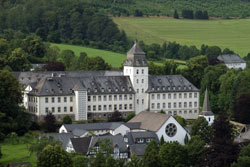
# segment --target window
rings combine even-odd
[[[154,94],[151,95],[152,99],[153,101],[154,99]]]
[[[70,112],[73,112],[73,107],[71,106],[70,108]]]
[[[160,109],[160,103],[157,103],[157,109]]]
[[[142,99],[142,104],[144,104],[144,99]]]
[[[64,97],[64,102],[67,102],[67,97]]]
[[[129,109],[132,110],[132,104],[129,104]]]
[[[174,99],[176,99],[176,92],[174,95]]]
[[[152,110],[153,109],[154,109],[155,104],[153,102],[151,105]]]
[[[146,141],[148,143],[152,140],[149,138],[147,138]]]
[[[157,94],[157,99],[160,99],[160,94]]]
[[[174,111],[174,115],[177,115],[177,111]]]
[[[45,98],[45,103],[48,103],[48,97]]]
[[[58,107],[58,113],[62,112],[61,111],[61,107]]]
[[[175,135],[177,131],[177,128],[175,124],[171,123],[170,123],[166,126],[165,130],[166,134],[170,137],[176,136]]]
[[[182,111],[180,109],[179,114],[182,114]]]
[[[189,98],[192,98],[192,93],[189,93]]]
[[[194,107],[197,107],[197,102],[194,102]]]
[[[187,93],[184,93],[184,98],[187,98]]]
[[[194,113],[197,113],[197,110],[194,110]]]
[[[105,104],[103,107],[104,112],[105,111],[107,110],[107,106]]]
[[[189,110],[190,115],[192,112],[192,110]]]
[[[109,105],[109,109],[111,112],[112,108],[112,105]]]
[[[117,95],[114,95],[114,101],[117,101]]]
[[[169,93],[168,95],[168,99],[171,99],[171,94]]]
[[[182,107],[182,103],[180,101],[179,103],[179,108],[181,108]]]
[[[117,105],[115,103],[114,108],[115,112],[117,109]]]
[[[93,100],[95,103],[96,99],[96,96],[93,96]]]
[[[119,100],[122,100],[122,95],[119,95]]]
[[[127,100],[127,95],[124,95],[124,100]]]
[[[59,96],[58,98],[58,103],[60,103],[61,102],[61,98]]]
[[[142,138],[138,138],[140,139],[136,139],[137,143],[144,143],[144,139]]]
[[[142,79],[141,82],[144,83],[144,79]]]
[[[168,103],[168,108],[171,108],[171,103]]]
[[[189,102],[189,107],[192,107],[192,102]]]
[[[144,93],[144,89],[142,89],[141,92]]]
[[[130,94],[129,99],[132,100],[133,99],[132,94]]]
[[[197,98],[197,93],[194,93],[194,98]]]
[[[137,79],[136,81],[137,85],[139,83],[139,79]]]
[[[119,110],[122,110],[122,104],[119,105]]]
[[[96,105],[93,105],[93,111],[96,111]]]
[[[143,70],[142,68],[141,73],[144,74],[144,69]]]
[[[109,101],[112,101],[112,95],[109,95]]]
[[[139,93],[139,89],[137,89],[137,93]]]
[[[164,102],[163,104],[163,108],[165,109],[166,108],[166,104]]]
[[[70,98],[70,102],[73,102],[73,97],[71,96]],[[72,109],[72,111],[73,111],[73,110]]]
[[[127,104],[124,104],[124,110],[127,110]]]
[[[99,97],[98,95],[98,101],[101,101],[102,100],[100,95]]]
[[[51,100],[53,104],[55,100],[53,96],[51,99]]]
[[[187,106],[187,102],[184,102],[184,108],[188,107]]]
[[[166,99],[166,94],[163,94],[163,99]]]
[[[101,105],[98,105],[98,110],[101,111]]]
[[[178,107],[177,106],[176,102],[174,102],[174,108]]]
[[[48,113],[48,107],[46,107],[45,110],[46,113]]]
[[[182,98],[182,94],[180,92],[179,94],[179,98]]]
[[[67,112],[67,107],[64,107],[64,112]]]
[[[139,104],[139,99],[137,99],[137,104]]]
[[[53,106],[52,108],[52,113],[54,113],[55,112],[55,108]]]
[[[137,68],[136,73],[137,74],[139,74],[139,70]]]

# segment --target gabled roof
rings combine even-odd
[[[136,41],[133,46],[127,53],[127,58],[124,63],[124,66],[141,67],[146,67],[148,66],[145,54],[140,48],[138,44],[137,43]]]
[[[138,156],[143,156],[144,153],[146,148],[146,144],[134,144],[130,146],[130,152],[133,153],[134,153]]]
[[[148,112],[144,112],[146,111],[142,112],[141,112],[129,121],[130,122],[140,122],[141,124],[140,128],[146,130],[153,131],[155,132],[159,130],[162,126],[170,117],[170,115],[160,113]]]
[[[79,138],[71,138],[71,142],[74,149],[76,153],[83,153],[81,154],[86,155],[88,151],[91,139],[91,136],[87,137]]]
[[[226,64],[239,63],[246,63],[245,60],[242,59],[239,55],[235,54],[224,54],[226,55],[221,55],[216,58],[218,59]]]
[[[158,144],[159,142],[159,141],[158,137],[155,132],[149,131],[140,131],[136,132],[129,132],[125,135],[127,136],[129,145],[132,145],[136,143],[136,139],[142,139],[140,138],[147,139],[154,139]]]
[[[202,111],[200,115],[209,116],[210,116],[214,115],[210,107],[209,96],[208,95],[208,91],[206,87],[205,95],[203,103],[203,106]]]
[[[74,136],[80,137],[86,133],[88,131],[81,129],[74,129],[72,132]]]
[[[48,137],[46,138],[52,137],[56,140],[58,140],[62,143],[62,147],[66,149],[66,147],[71,137],[72,138],[74,137],[72,133],[45,133],[47,134],[42,134],[39,136],[44,137]]]
[[[76,129],[84,130],[88,131],[93,130],[113,130],[117,128],[122,124],[124,123],[121,122],[105,122],[101,123],[94,123],[78,124],[65,124],[63,125],[69,133],[70,132],[71,132],[75,130]]]
[[[191,83],[184,77],[181,75],[150,75],[149,78],[149,83],[147,92],[151,93],[164,92],[172,92],[174,91],[179,92],[177,91],[182,92],[198,91],[200,90]]]
[[[123,124],[132,130],[135,129],[140,129],[140,127],[141,123],[139,122],[128,122],[126,123]]]

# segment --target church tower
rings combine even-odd
[[[204,117],[208,122],[210,126],[214,121],[214,115],[212,111],[211,110],[209,100],[208,92],[207,88],[206,88],[204,100],[203,105],[202,111],[199,116],[202,117]]]
[[[137,115],[140,112],[148,109],[148,98],[146,92],[148,88],[148,66],[145,54],[139,47],[136,41],[133,46],[127,53],[127,57],[124,63],[124,67],[123,72],[124,76],[129,76],[136,94],[135,95],[135,109]]]

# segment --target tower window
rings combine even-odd
[[[141,73],[144,74],[144,70],[143,68]]]
[[[139,70],[136,70],[136,74],[139,74]]]

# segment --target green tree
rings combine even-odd
[[[177,73],[177,67],[178,67],[176,63],[172,60],[170,61],[165,61],[164,66],[164,74],[169,75],[173,75]]]
[[[45,131],[48,132],[55,132],[57,127],[56,126],[56,119],[54,115],[53,116],[52,112],[50,112],[44,117],[44,121],[43,126]]]
[[[170,143],[168,142],[162,145],[159,152],[159,158],[161,165],[161,166],[174,167],[178,166],[179,167],[183,167],[187,166],[187,159],[188,157],[186,149],[181,145],[177,142]]]
[[[130,120],[136,115],[135,112],[131,112],[133,113],[129,113],[126,118],[125,122],[128,122]]]
[[[60,55],[60,58],[62,62],[63,62],[67,69],[71,67],[74,59],[75,57],[74,52],[71,50],[63,50]]]
[[[247,94],[242,94],[238,99],[237,97],[236,105],[235,103],[233,115],[236,121],[239,122],[246,124],[249,124],[250,122],[250,114],[249,110],[250,102],[250,93],[245,93]]]
[[[162,135],[160,139],[160,144],[161,146],[165,143],[164,136]]]
[[[121,112],[117,111],[114,111],[111,117],[109,118],[109,122],[119,122],[123,120]]]
[[[63,124],[72,124],[72,120],[70,116],[68,115],[67,115],[63,117]]]
[[[80,70],[84,70],[87,71],[91,70],[95,71],[102,70],[109,70],[111,69],[111,65],[110,65],[106,63],[105,62],[101,57],[92,57],[94,58],[90,57],[92,58],[88,57],[86,57],[82,60],[84,61],[80,64]]]
[[[177,10],[175,9],[173,17],[176,19],[179,19],[179,16]]]
[[[151,142],[147,144],[143,157],[143,162],[145,167],[158,167],[160,166],[158,154],[159,150],[159,146],[158,143],[154,140],[151,141]]]
[[[191,136],[199,136],[204,142],[208,144],[210,142],[211,134],[212,131],[211,128],[208,123],[204,117],[197,117],[199,118],[195,120],[192,125],[191,132]]]
[[[205,56],[206,55],[208,59],[215,58],[217,58],[220,54],[221,56],[221,52],[222,53],[220,48],[217,46],[208,46],[206,50]]]
[[[57,166],[64,167],[73,167],[73,165],[72,160],[69,154],[61,147],[57,145],[53,146],[50,145],[46,146],[40,154],[39,154],[37,163],[37,167],[59,167]]]
[[[175,116],[174,117],[179,124],[183,127],[186,127],[186,120],[180,116],[177,115]]]
[[[73,167],[88,167],[88,165],[89,159],[86,157],[82,155],[75,155],[75,157],[74,155],[72,159],[73,163]]]
[[[143,165],[143,161],[138,157],[137,156],[134,152],[131,157],[131,160],[127,163],[127,167],[142,167]]]
[[[14,72],[15,71],[26,71],[30,69],[31,65],[27,58],[28,57],[27,53],[26,53],[20,48],[15,48],[17,49],[13,50],[8,58],[8,64]]]

